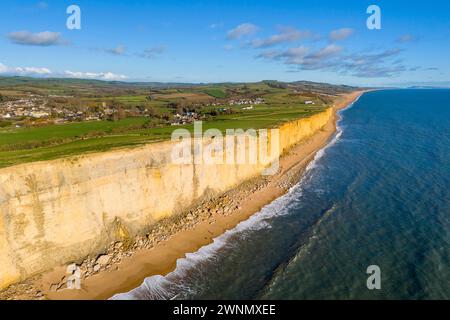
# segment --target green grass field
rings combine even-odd
[[[209,120],[203,122],[203,131],[215,127],[223,132],[227,129],[271,128],[285,122],[305,117],[324,110],[330,102],[329,94],[336,94],[349,91],[349,87],[344,87],[313,83],[281,83],[272,81],[253,83],[227,83],[211,85],[107,82],[94,80],[58,79],[37,80],[32,78],[16,77],[0,77],[0,94],[6,97],[26,97],[34,93],[43,97],[54,95],[63,95],[77,99],[75,104],[99,108],[104,104],[111,105],[120,104],[134,108],[138,106],[154,107],[158,115],[154,118],[146,117],[135,117],[114,121],[79,122],[66,124],[16,128],[11,122],[3,121],[0,125],[0,168],[29,162],[54,159],[95,152],[100,152],[117,148],[132,147],[148,143],[170,139],[173,129],[184,128],[193,131],[193,125],[160,127],[158,116],[172,114],[178,111],[172,107],[174,103],[184,106],[196,104],[201,106],[198,112],[207,116]],[[266,102],[255,106],[250,110],[244,110],[245,105],[228,106],[227,99],[248,99],[260,96]],[[313,100],[315,105],[304,105],[306,100]],[[310,90],[322,90],[326,95],[315,93]],[[228,115],[225,109],[232,109],[232,113]],[[219,105],[208,105],[211,101]]]
[[[203,92],[215,98],[220,98],[218,99],[226,98],[227,96],[226,92],[224,90],[216,88],[209,88],[204,90],[203,91]]]
[[[99,152],[124,147],[131,147],[157,141],[169,140],[174,129],[185,128],[192,131],[194,125],[157,127],[146,129],[142,127],[149,118],[127,118],[116,122],[106,121],[85,122],[29,128],[0,128],[0,167],[5,167],[27,162],[47,160],[93,152]],[[227,129],[247,129],[252,128],[257,129],[274,127],[284,122],[308,116],[324,110],[324,106],[320,107],[310,107],[294,105],[284,105],[279,107],[262,105],[243,113],[217,116],[214,120],[203,122],[203,131],[215,127],[223,132]]]

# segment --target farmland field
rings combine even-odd
[[[228,95],[224,92],[224,90],[217,88],[209,88],[204,90],[205,93],[215,98],[224,98]]]
[[[192,124],[181,126],[144,129],[142,125],[148,120],[144,118],[129,118],[115,122],[106,121],[77,123],[34,128],[0,129],[0,168],[26,162],[47,160],[84,153],[104,151],[121,147],[130,147],[151,142],[170,139],[172,131],[176,128],[185,128],[191,131],[194,129]],[[212,121],[205,121],[202,129],[217,128],[223,132],[227,129],[238,128],[245,129],[252,128],[256,129],[273,127],[283,122],[307,116],[324,109],[316,108],[315,110],[303,109],[296,110],[292,107],[275,110],[265,108],[260,111],[256,110],[245,115],[221,116]]]
[[[0,93],[4,96],[13,93],[20,97],[38,91],[42,94],[57,91],[61,94],[73,94],[79,103],[96,106],[120,104],[127,108],[142,105],[146,108],[154,108],[154,116],[130,116],[116,120],[87,121],[44,125],[15,127],[5,120],[0,128],[0,168],[27,162],[47,160],[93,152],[99,152],[117,148],[132,147],[152,142],[170,139],[172,131],[177,128],[184,128],[193,131],[193,123],[174,126],[167,122],[158,121],[164,113],[168,119],[172,119],[177,111],[173,106],[177,105],[185,110],[194,110],[203,120],[203,129],[216,128],[223,132],[227,129],[271,128],[287,121],[309,116],[323,110],[330,105],[325,98],[307,91],[299,93],[297,89],[273,87],[265,83],[238,85],[221,85],[202,87],[159,88],[150,89],[139,86],[126,88],[101,82],[91,81],[86,85],[77,81],[71,81],[67,84],[56,82],[21,82],[12,89],[0,81]],[[227,99],[251,99],[257,96],[265,102],[250,107],[243,105],[228,105]],[[305,104],[305,100],[312,100],[314,104]]]

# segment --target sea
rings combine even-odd
[[[145,279],[141,286],[129,292],[116,295],[112,299],[256,299],[450,299],[450,89],[392,89],[367,92],[341,112],[336,134],[326,147],[318,152],[303,176],[289,192],[266,206],[259,212],[217,238],[210,244],[178,260],[176,269],[166,276],[155,276]],[[373,281],[377,283],[376,287],[367,285]]]

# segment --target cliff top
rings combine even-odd
[[[203,129],[217,128],[223,132],[227,129],[257,129],[277,126],[284,122],[309,116],[327,108],[339,94],[346,93],[355,88],[308,82],[285,83],[271,80],[256,83],[240,84],[170,84],[109,82],[85,80],[14,78],[0,78],[0,168],[28,162],[47,160],[93,152],[100,152],[123,147],[130,147],[168,139],[175,128],[193,129],[192,121],[203,121]]]

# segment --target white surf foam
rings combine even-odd
[[[295,185],[284,195],[265,206],[257,213],[253,215],[248,219],[240,223],[234,228],[215,238],[211,244],[204,246],[194,253],[187,253],[185,257],[177,260],[176,266],[175,270],[164,277],[160,275],[149,277],[145,279],[141,286],[126,293],[114,295],[110,300],[166,300],[175,298],[182,292],[191,289],[183,283],[183,279],[191,275],[198,269],[200,265],[214,259],[223,247],[233,245],[228,239],[235,235],[250,231],[255,231],[272,227],[267,220],[274,217],[287,214],[290,212],[289,208],[301,199],[302,186],[308,177],[311,170],[316,167],[317,162],[325,155],[327,149],[334,145],[342,137],[343,130],[339,125],[343,118],[342,112],[352,107],[359,100],[357,99],[346,107],[338,112],[339,118],[337,122],[337,131],[332,140],[323,148],[317,152],[314,158],[307,167],[299,183]]]

